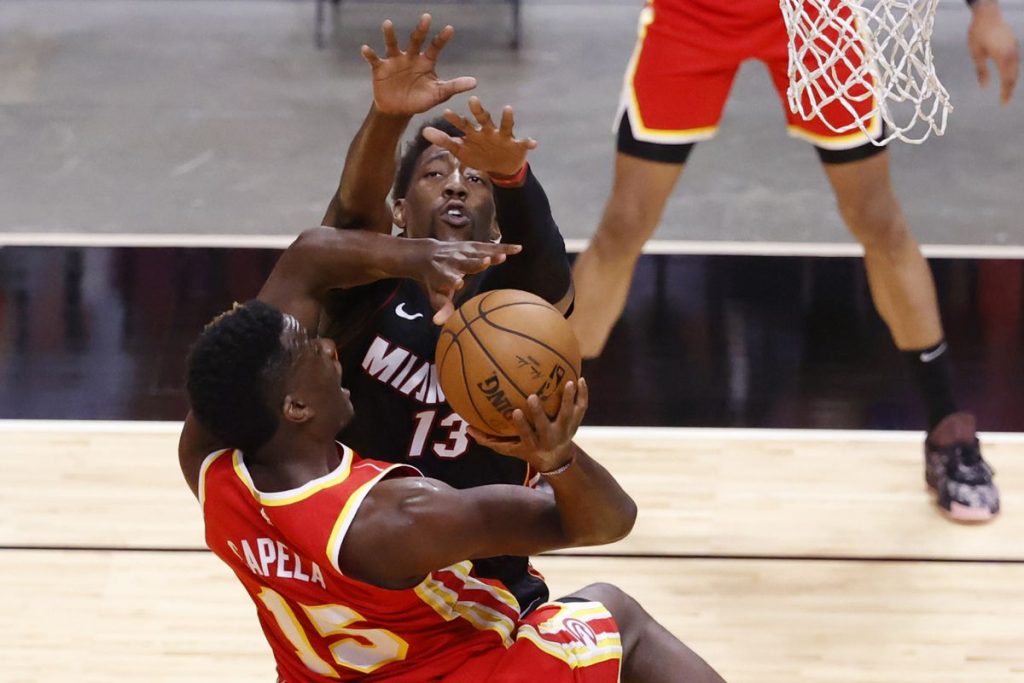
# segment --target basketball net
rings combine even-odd
[[[947,92],[935,73],[930,42],[938,0],[779,0],[789,34],[789,85],[787,95],[790,108],[805,120],[819,119],[834,132],[841,134],[862,130],[875,144],[882,145],[895,137],[911,143],[922,143],[933,131],[937,136],[944,133],[948,114],[952,109]],[[859,114],[855,105],[866,101],[873,105]],[[883,137],[879,117],[887,124]]]

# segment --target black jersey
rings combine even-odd
[[[447,403],[439,383],[433,354],[442,329],[433,323],[429,299],[418,283],[412,280],[390,279],[331,293],[325,304],[325,317],[320,331],[336,341],[343,370],[342,383],[350,390],[355,416],[338,437],[364,457],[414,465],[426,475],[460,489],[491,484],[528,484],[532,475],[526,463],[482,447],[469,437],[466,423]],[[569,290],[570,274],[563,242],[542,189],[530,171],[522,188],[495,188],[496,215],[505,242],[522,244],[524,252],[476,277],[467,279],[467,290],[481,291],[500,288],[519,288],[556,302]],[[501,580],[517,598],[524,612],[547,600],[549,594],[543,580],[530,571],[527,557],[500,557],[474,561],[478,575]],[[460,298],[464,300],[471,295],[465,290]]]
[[[339,349],[344,385],[350,389],[356,416],[340,434],[340,440],[365,457],[415,465],[428,477],[437,478],[458,489],[499,483],[527,484],[529,479],[528,466],[523,461],[498,454],[478,444],[469,437],[466,423],[447,403],[439,382],[433,354],[442,328],[432,323],[433,310],[426,295],[416,282],[409,280],[384,280],[364,288],[362,304],[371,303],[372,309],[365,312],[361,325]],[[341,337],[345,331],[339,330],[331,336]]]

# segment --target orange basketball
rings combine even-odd
[[[581,359],[576,337],[562,314],[540,297],[520,290],[504,289],[479,294],[462,305],[444,325],[436,349],[436,363],[441,387],[449,403],[462,418],[481,431],[497,435],[512,435],[516,432],[510,418],[515,407],[525,409],[527,396],[538,394],[549,417],[556,416],[560,403],[560,389],[566,381],[578,381]]]

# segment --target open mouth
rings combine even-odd
[[[471,220],[465,210],[464,205],[460,202],[449,202],[442,210],[440,217],[441,221],[453,227],[459,228],[463,228],[469,225]]]

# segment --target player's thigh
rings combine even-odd
[[[654,13],[654,8],[649,7],[643,12],[636,46],[627,68],[619,113],[628,115],[634,137],[641,142],[676,144],[693,142],[711,137],[716,129],[742,56],[720,48],[708,33],[707,27],[682,17],[675,17],[670,20]]]
[[[567,596],[565,600],[591,601],[600,603],[609,611],[617,624],[622,644],[622,648],[625,656],[632,651],[642,633],[647,620],[652,619],[633,598],[615,585],[604,583],[595,583],[580,589]]]

